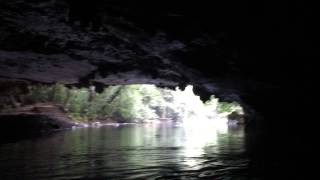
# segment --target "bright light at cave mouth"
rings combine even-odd
[[[219,102],[217,98],[215,98],[212,94],[211,99],[204,103],[201,101],[200,97],[194,94],[192,85],[188,85],[183,92],[177,88],[172,92],[174,99],[173,103],[179,108],[183,108],[180,121],[184,126],[189,127],[195,129],[200,129],[204,130],[211,126],[214,126],[218,128],[224,129],[228,121],[228,116],[233,113],[236,114],[243,115],[243,110],[239,104],[235,103],[224,103]]]
[[[161,123],[177,123],[187,127],[191,127],[194,129],[204,129],[209,126],[221,127],[226,125],[243,123],[243,109],[238,103],[234,102],[230,103],[224,102],[220,102],[213,94],[207,102],[201,102],[200,97],[193,94],[193,86],[189,85],[182,91],[177,86],[175,90],[164,88],[160,88],[153,85],[144,84],[122,85],[111,86],[104,88],[102,92],[96,92],[94,86],[87,88],[66,87],[64,84],[56,84],[54,85],[31,85],[27,94],[21,95],[23,100],[22,104],[29,104],[46,103],[57,104],[64,108],[64,112],[68,114],[73,120],[85,123],[90,123],[97,122],[106,123],[110,122],[117,123],[152,123],[156,124]],[[14,107],[6,106],[9,111]]]

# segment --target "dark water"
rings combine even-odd
[[[188,127],[173,125],[163,124],[161,125],[131,125],[116,127],[109,127],[80,129],[61,132],[53,134],[49,136],[2,145],[0,147],[0,179],[120,179],[240,179],[248,179],[248,161],[244,144],[244,133],[242,128],[212,127],[205,126],[199,127]]]

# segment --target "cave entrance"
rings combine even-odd
[[[15,135],[21,135],[24,139],[29,130],[50,130],[55,125],[65,127],[60,121],[54,121],[54,118],[61,119],[67,118],[75,123],[91,125],[89,128],[73,128],[73,130],[59,132],[16,143],[13,147],[9,144],[4,148],[13,149],[9,156],[0,150],[0,158],[10,157],[6,161],[19,166],[21,160],[30,164],[30,172],[43,163],[47,163],[53,170],[47,171],[42,168],[37,170],[48,177],[57,176],[61,173],[68,173],[79,172],[81,176],[93,178],[98,176],[119,179],[150,179],[150,173],[155,173],[154,177],[161,176],[165,177],[177,174],[182,177],[214,177],[219,173],[237,177],[241,168],[245,174],[239,176],[246,177],[247,157],[242,154],[246,151],[243,127],[230,122],[237,121],[241,124],[240,120],[244,114],[240,105],[236,103],[221,102],[215,96],[211,96],[210,100],[203,102],[194,93],[191,84],[182,90],[178,88],[160,88],[153,85],[141,84],[107,86],[101,92],[97,92],[94,86],[78,88],[74,87],[68,87],[62,84],[46,85],[28,85],[28,92],[12,98],[21,105],[19,106],[8,105],[6,109],[6,117],[1,118],[8,124],[0,132],[3,138]],[[18,94],[22,91],[12,89],[10,94]],[[238,168],[234,170],[227,167],[231,164]],[[12,131],[13,126],[19,124],[19,128]],[[62,168],[60,164],[65,164],[69,168]],[[56,157],[48,161],[47,156]],[[25,157],[31,157],[37,160],[31,160]],[[207,167],[214,167],[210,172]],[[89,167],[87,172],[82,170]],[[67,172],[60,172],[67,169]],[[14,152],[24,152],[18,154]]]
[[[101,93],[95,91],[95,86],[91,86],[87,88],[82,88],[68,87],[62,84],[57,84],[53,85],[32,85],[28,87],[28,93],[17,96],[21,105],[29,105],[42,103],[59,105],[75,121],[86,123],[154,123],[177,123],[192,127],[200,127],[228,125],[235,125],[243,123],[244,112],[240,104],[233,102],[221,102],[213,94],[207,102],[200,101],[200,97],[194,94],[192,85],[188,85],[182,90],[177,87],[171,89],[158,87],[154,85],[146,84],[117,85],[105,87]],[[5,111],[14,108],[8,105]]]

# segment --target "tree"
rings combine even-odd
[[[30,103],[45,102],[50,102],[62,104],[66,107],[67,112],[72,115],[75,119],[84,120],[113,118],[120,119],[124,122],[129,122],[139,120],[162,118],[169,118],[177,120],[181,120],[187,118],[191,119],[206,118],[215,118],[218,113],[225,113],[229,114],[235,111],[243,115],[243,111],[240,105],[236,103],[219,102],[213,95],[208,102],[202,103],[199,97],[194,95],[192,88],[192,86],[187,86],[183,91],[177,88],[176,90],[162,89],[152,85],[126,85],[110,86],[104,89],[102,93],[95,92],[94,87],[86,88],[68,88],[61,84],[58,83],[52,86],[42,85],[34,85],[29,87],[29,93],[22,99],[27,99]]]
[[[64,104],[65,100],[66,98],[67,100],[67,88],[62,84],[57,83],[57,84],[54,85],[51,90],[52,92],[52,96],[51,101],[54,102]]]
[[[69,101],[67,104],[68,109],[71,113],[77,117],[82,117],[86,114],[88,110],[88,106],[89,92],[84,88],[78,89],[80,90],[73,88],[75,89],[71,89]]]

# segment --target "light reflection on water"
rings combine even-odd
[[[92,128],[61,132],[49,136],[0,146],[0,179],[10,179],[15,178],[22,179],[65,179],[88,178],[129,179],[143,179],[148,178],[157,179],[166,179],[185,178],[189,179],[208,178],[228,178],[237,177],[237,179],[246,176],[247,160],[245,156],[243,128],[239,127],[234,129],[230,129],[226,126],[185,126],[177,124],[161,124],[155,125],[150,124],[146,125],[134,125],[115,127]]]
[[[186,159],[185,162],[188,166],[193,167],[199,164],[199,160],[195,158],[200,158],[201,156],[205,154],[205,147],[213,147],[217,145],[218,143],[218,137],[223,134],[227,134],[228,132],[228,128],[227,124],[223,124],[218,126],[214,126],[213,124],[207,123],[195,124],[197,123],[193,123],[189,124],[185,124],[183,127],[183,131],[185,132],[185,140],[183,145],[184,149],[184,155]]]

